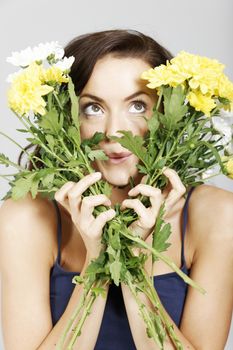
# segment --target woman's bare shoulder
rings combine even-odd
[[[199,234],[206,239],[215,237],[218,239],[218,235],[222,235],[221,239],[222,237],[230,235],[233,239],[233,235],[228,229],[230,223],[233,227],[233,193],[229,191],[210,185],[203,184],[195,188],[190,198],[189,209],[189,217],[191,230],[196,237],[197,238]]]
[[[194,190],[190,198],[190,204],[191,212],[195,214],[197,213],[199,214],[204,211],[205,213],[210,212],[212,213],[221,210],[221,214],[229,212],[228,211],[232,213],[233,197],[233,192],[225,190],[221,188],[210,185],[202,184],[204,185],[197,186]]]
[[[34,200],[29,193],[25,198],[17,200],[10,198],[3,202],[0,208],[0,242],[10,249],[14,249],[14,246],[8,245],[10,241],[14,241],[16,246],[18,245],[22,249],[33,249],[37,246],[44,249],[44,253],[49,260],[49,264],[53,265],[54,259],[56,255],[57,237],[56,239],[57,221],[54,205],[51,200],[44,198],[38,195]],[[15,247],[16,250],[19,247]]]

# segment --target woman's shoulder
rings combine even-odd
[[[224,239],[224,237],[233,239],[232,229],[228,229],[233,227],[233,193],[224,189],[210,185],[202,184],[195,188],[190,198],[188,211],[189,217],[189,225],[192,233],[196,240],[205,241],[208,239],[215,239],[219,240],[219,238]]]
[[[198,186],[194,189],[192,194],[190,198],[190,205],[189,203],[190,210],[193,215],[211,213],[218,212],[220,210],[222,214],[230,212],[232,213],[233,197],[233,192],[217,187],[211,185],[203,184]]]
[[[9,249],[21,249],[36,249],[37,246],[42,251],[41,254],[43,254],[49,259],[49,263],[52,267],[55,259],[57,246],[57,239],[56,235],[57,229],[57,221],[55,208],[51,200],[44,198],[38,195],[34,200],[29,193],[24,198],[17,200],[10,198],[3,202],[0,207],[0,243]],[[11,244],[8,242],[14,242],[14,246]]]

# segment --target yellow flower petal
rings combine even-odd
[[[13,79],[11,87],[8,92],[8,103],[10,108],[15,111],[18,115],[22,116],[29,113],[30,111],[44,115],[45,109],[46,104],[42,96],[46,95],[53,90],[53,87],[47,85],[43,85],[41,79],[43,74],[43,70],[41,66],[33,62],[30,66],[23,70],[22,73],[18,75]]]
[[[195,92],[191,91],[187,96],[187,100],[189,101],[190,105],[194,107],[196,111],[202,111],[206,116],[210,116],[210,112],[215,108],[216,104],[214,100],[212,99],[210,95],[203,95],[201,92],[197,91]]]

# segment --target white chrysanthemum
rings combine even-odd
[[[32,62],[37,61],[41,61],[46,60],[48,56],[53,55],[55,59],[59,60],[60,59],[64,56],[64,52],[63,48],[59,45],[57,41],[53,41],[53,42],[42,44],[44,43],[41,43],[37,46],[33,48],[29,47],[19,52],[13,52],[11,56],[6,59],[7,62],[11,63],[16,66],[26,67],[30,65]]]
[[[226,150],[228,154],[229,155],[233,155],[233,138],[230,143],[226,146]]]
[[[31,47],[27,47],[27,48],[19,52],[12,52],[12,55],[9,57],[7,57],[6,61],[16,66],[26,67],[27,66],[32,62],[34,61],[34,55],[33,51]]]
[[[213,168],[212,169],[208,169],[201,174],[201,176],[202,180],[209,179],[207,178],[211,177],[215,172]]]
[[[55,64],[53,65],[55,66],[62,70],[63,71],[69,70],[73,63],[75,59],[74,55],[69,57],[64,57],[64,58],[60,60]]]
[[[53,42],[44,44],[40,43],[38,46],[33,49],[35,60],[39,60],[38,61],[42,60],[42,61],[46,59],[49,56],[53,54],[55,59],[61,59],[64,55],[64,49],[59,45],[57,41],[53,41]]]
[[[221,117],[212,117],[213,123],[214,128],[219,132],[222,137],[222,139],[218,141],[216,145],[225,145],[229,144],[232,140],[232,125],[223,118]],[[214,135],[213,138],[215,140],[219,138],[219,136],[218,135]]]

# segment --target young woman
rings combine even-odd
[[[91,259],[97,257],[102,248],[101,237],[104,225],[115,216],[113,205],[118,201],[123,208],[132,207],[140,217],[131,228],[139,233],[144,240],[150,242],[151,234],[162,199],[166,199],[168,209],[166,219],[172,225],[171,244],[166,253],[180,268],[206,290],[206,296],[186,285],[180,277],[160,261],[154,265],[154,284],[166,312],[185,349],[223,350],[226,342],[231,321],[233,294],[233,231],[233,196],[231,192],[207,185],[188,190],[188,197],[184,199],[185,189],[176,172],[170,168],[163,172],[170,182],[164,191],[145,185],[144,180],[137,170],[138,158],[120,145],[107,138],[99,145],[110,158],[106,161],[97,161],[93,163],[96,173],[86,176],[77,183],[69,182],[56,192],[54,202],[37,196],[34,201],[30,195],[19,201],[7,200],[2,204],[0,212],[0,257],[2,292],[2,319],[5,350],[49,350],[54,349],[80,297],[82,286],[71,284],[72,277],[79,273],[83,275]],[[143,135],[147,130],[143,115],[151,116],[156,97],[154,91],[146,87],[140,76],[143,71],[160,64],[171,58],[171,54],[151,38],[137,31],[111,30],[79,36],[66,46],[66,56],[75,55],[75,60],[71,74],[80,100],[81,138],[89,138],[98,130],[109,136],[121,136],[117,130],[131,130],[134,135]],[[158,349],[147,336],[144,323],[140,317],[132,295],[126,285],[117,286],[106,286],[107,298],[98,297],[74,349],[91,350],[105,350]],[[111,199],[103,195],[92,196],[82,199],[82,193],[91,185],[98,181],[101,177],[113,185]],[[150,197],[151,207],[145,208],[139,200],[128,198],[140,194]],[[94,206],[105,204],[110,209],[96,218],[92,215]],[[128,193],[130,188],[129,181],[130,175],[134,178],[136,185],[132,193]],[[163,349],[174,349],[169,337]]]

